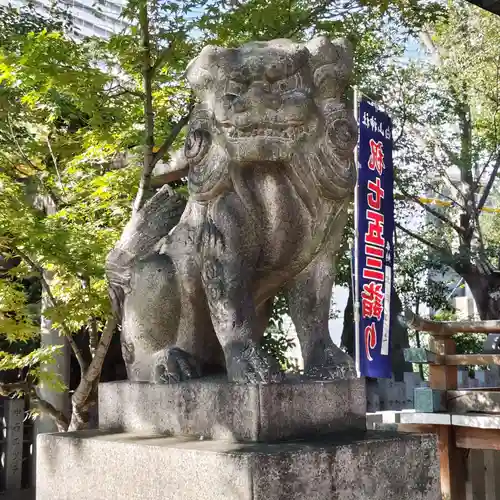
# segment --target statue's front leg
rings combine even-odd
[[[259,344],[262,330],[256,311],[253,296],[253,284],[255,264],[259,254],[259,247],[252,233],[256,228],[250,226],[238,200],[230,194],[216,202],[204,226],[202,234],[202,247],[200,252],[202,279],[214,328],[224,353],[229,381],[245,383],[272,382],[281,380],[282,376],[278,362],[262,350]]]
[[[303,356],[305,375],[320,379],[349,378],[356,376],[354,364],[352,358],[335,345],[331,339],[329,332],[328,325],[332,291],[334,280],[333,255],[326,253],[321,255],[288,286],[287,293],[291,316],[295,326],[300,343]]]

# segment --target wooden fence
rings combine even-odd
[[[429,368],[429,386],[415,389],[414,404],[415,412],[399,412],[394,428],[403,432],[416,432],[435,433],[437,437],[440,462],[441,482],[441,492],[443,500],[467,500],[469,488],[474,500],[498,498],[497,477],[500,477],[500,463],[497,459],[500,451],[500,386],[492,387],[460,389],[458,385],[458,367],[463,366],[490,365],[500,365],[500,354],[457,355],[454,335],[470,333],[500,333],[500,321],[470,322],[435,322],[417,318],[411,318],[412,326],[420,331],[425,331],[431,333],[432,341],[429,350],[420,348],[407,349],[405,355],[406,360],[415,364],[427,364]],[[484,492],[473,491],[474,483],[482,485]],[[484,490],[488,483],[492,483],[490,490]],[[483,472],[478,477],[478,470]]]
[[[429,382],[421,379],[418,372],[404,373],[404,381],[399,382],[392,379],[379,379],[367,381],[367,409],[368,413],[374,413],[382,411],[397,411],[414,408],[414,399],[415,389],[429,387]],[[470,389],[493,387],[500,387],[500,371],[495,369],[488,369],[486,370],[477,370],[470,375],[468,370],[458,370],[457,381],[459,389],[472,388]]]

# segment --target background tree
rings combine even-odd
[[[153,193],[152,170],[182,139],[182,130],[193,104],[181,74],[190,58],[208,41],[231,46],[249,40],[289,36],[300,40],[321,33],[331,36],[348,36],[356,46],[357,79],[361,79],[401,50],[401,39],[437,12],[435,3],[419,11],[420,1],[404,0],[390,2],[354,1],[342,4],[327,2],[248,2],[228,6],[220,2],[164,2],[132,0],[124,13],[131,29],[105,40],[86,39],[77,43],[65,34],[66,20],[57,18],[41,21],[33,13],[11,11],[3,22],[23,23],[24,29],[7,28],[0,37],[0,166],[0,241],[3,260],[15,263],[0,281],[0,332],[7,341],[33,341],[38,346],[39,313],[32,310],[29,297],[18,283],[29,278],[39,282],[45,299],[43,316],[61,336],[61,343],[68,342],[81,372],[72,397],[72,409],[69,415],[40,398],[38,387],[43,383],[62,388],[56,372],[42,370],[61,347],[42,345],[27,353],[1,352],[0,370],[21,369],[22,379],[0,385],[3,394],[23,393],[29,395],[41,410],[50,413],[61,429],[88,427],[89,413],[96,399],[96,388],[107,350],[117,326],[110,310],[103,261],[128,219]],[[278,298],[274,324],[279,334],[282,305]],[[276,346],[284,345],[278,337]]]
[[[498,245],[491,219],[498,217],[484,212],[494,192],[500,167],[499,132],[498,126],[500,53],[498,36],[500,24],[498,17],[463,2],[454,2],[449,8],[447,20],[428,25],[420,34],[428,57],[391,69],[391,78],[381,85],[381,93],[391,105],[391,110],[402,129],[396,162],[398,169],[397,187],[403,199],[398,208],[398,213],[418,209],[425,215],[417,226],[413,227],[400,218],[397,225],[401,237],[405,235],[425,245],[431,252],[431,260],[444,268],[451,269],[467,283],[474,297],[481,319],[498,319],[500,315],[500,275],[498,271]],[[419,199],[423,195],[441,200],[439,205],[432,205]]]

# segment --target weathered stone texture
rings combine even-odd
[[[114,311],[121,321],[123,353],[129,380],[171,383],[226,372],[231,382],[281,382],[280,364],[260,346],[277,293],[285,292],[302,351],[305,372],[315,380],[356,377],[352,359],[333,343],[328,332],[328,319],[335,274],[334,263],[345,226],[356,179],[353,151],[357,140],[357,123],[344,96],[353,68],[353,51],[348,41],[318,37],[305,44],[283,39],[264,42],[249,42],[238,48],[206,46],[187,68],[186,75],[197,100],[189,121],[184,150],[175,155],[169,171],[188,178],[189,198],[185,206],[165,185],[133,216],[106,262]]]
[[[223,379],[201,379],[182,383],[166,385],[120,382],[101,384],[99,391],[99,406],[100,428],[133,432],[151,432],[160,434],[202,436],[206,438],[246,441],[273,441],[294,438],[303,438],[325,433],[340,432],[350,428],[366,429],[366,403],[364,379],[352,379],[323,382],[305,382],[274,384],[232,384]]]
[[[37,473],[37,500],[306,500],[439,500],[439,471],[434,437],[422,435],[395,435],[388,433],[350,435],[341,440],[314,443],[244,444],[182,438],[168,438],[145,434],[113,434],[87,431],[76,433],[39,435],[38,440]]]

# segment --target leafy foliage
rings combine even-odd
[[[439,2],[412,0],[328,2],[299,0],[268,2],[253,0],[229,4],[216,0],[159,2],[155,0],[130,0],[123,15],[131,28],[106,40],[91,38],[77,41],[68,36],[72,20],[56,9],[46,19],[27,9],[1,8],[0,28],[0,254],[4,260],[17,263],[8,270],[8,279],[0,279],[0,332],[7,346],[2,353],[0,370],[26,369],[37,382],[48,376],[39,367],[47,363],[56,350],[36,347],[40,315],[26,289],[26,282],[41,284],[45,298],[43,317],[69,339],[78,332],[105,336],[104,323],[110,312],[103,261],[131,214],[132,200],[144,187],[145,172],[161,159],[153,153],[180,145],[183,136],[175,131],[189,109],[191,96],[182,75],[190,58],[208,41],[230,47],[252,39],[291,37],[301,40],[320,33],[351,38],[356,48],[356,81],[363,82],[374,69],[385,67],[390,59],[401,53],[402,41],[414,30],[442,13]],[[282,354],[291,345],[282,328],[286,304],[281,296],[277,300],[265,343],[285,367],[290,367]],[[12,341],[31,342],[31,353],[7,348]],[[86,392],[92,386],[81,370]]]
[[[276,358],[284,371],[293,371],[299,369],[288,355],[289,350],[296,346],[294,339],[289,337],[284,329],[284,319],[289,313],[289,308],[284,294],[279,294],[275,299],[269,325],[265,333],[261,344],[264,350]]]
[[[404,216],[399,219],[399,235],[429,253],[428,267],[450,271],[463,278],[472,291],[481,317],[495,320],[500,312],[492,293],[498,286],[497,271],[498,247],[494,216],[483,210],[495,198],[497,177],[500,165],[498,122],[498,70],[500,61],[498,49],[498,17],[463,2],[455,2],[448,7],[446,18],[426,27],[422,38],[428,53],[415,61],[411,60],[388,68],[389,79],[380,82],[380,95],[384,95],[399,126],[398,149],[398,191],[402,199],[397,210]],[[434,205],[418,200],[422,195],[440,201]],[[414,225],[417,211],[422,214],[418,227],[410,227],[411,214]]]

